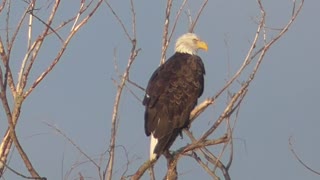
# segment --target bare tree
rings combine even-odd
[[[251,45],[249,49],[246,57],[236,73],[226,83],[216,94],[199,104],[191,113],[190,120],[194,121],[206,108],[215,103],[217,99],[221,97],[222,94],[229,94],[229,99],[223,111],[215,122],[211,127],[204,131],[205,133],[199,137],[194,137],[192,133],[188,130],[183,131],[188,135],[192,143],[180,148],[176,151],[172,153],[172,157],[166,157],[168,162],[167,173],[164,179],[168,179],[173,180],[178,178],[177,165],[181,158],[187,156],[192,158],[214,179],[220,179],[216,174],[216,170],[220,169],[225,179],[231,179],[228,171],[232,163],[233,155],[232,134],[242,102],[248,91],[251,83],[254,79],[266,54],[272,45],[280,39],[289,29],[299,14],[304,2],[303,0],[297,4],[294,0],[291,18],[289,19],[287,24],[277,32],[276,36],[270,39],[268,39],[266,20],[266,14],[262,2],[258,0],[258,7],[260,10],[260,19],[258,20],[256,32],[252,39]],[[168,0],[167,3],[163,40],[162,55],[161,62],[163,62],[165,58],[165,54],[169,40],[171,39],[167,39],[169,18],[172,1]],[[132,179],[139,179],[147,169],[152,167],[155,162],[146,161],[136,172],[132,177]],[[224,121],[227,125],[226,133],[221,137],[217,139],[213,139],[210,137]],[[220,155],[214,155],[207,147],[218,144],[223,144]],[[190,31],[192,32],[203,10],[207,3],[207,1],[205,0],[198,13],[194,22],[191,23]],[[225,153],[226,148],[230,148],[229,161],[225,164],[221,162],[221,158]],[[238,84],[238,82],[242,82],[237,92],[232,94],[227,89],[232,85]],[[240,78],[240,74],[245,74],[246,78],[244,79]],[[183,8],[185,1],[180,7]],[[253,65],[253,69],[250,70],[251,65]],[[249,71],[249,73],[245,73],[245,71]]]
[[[8,156],[14,144],[32,178],[41,179],[40,175],[33,167],[31,161],[20,144],[15,131],[15,127],[18,122],[22,105],[24,101],[51,71],[60,60],[70,41],[81,27],[85,26],[88,21],[100,6],[103,1],[112,13],[129,41],[131,46],[128,56],[127,66],[121,74],[115,65],[115,69],[119,78],[114,80],[117,88],[111,120],[111,131],[110,142],[108,151],[102,154],[100,159],[96,160],[90,157],[63,132],[54,126],[46,124],[60,134],[82,154],[86,157],[87,161],[95,166],[101,180],[109,180],[113,179],[116,149],[119,114],[119,104],[125,88],[129,83],[142,90],[145,90],[130,79],[131,67],[139,53],[140,49],[137,45],[136,19],[134,1],[130,0],[131,13],[132,19],[130,29],[126,26],[107,0],[91,1],[87,2],[83,0],[77,6],[78,12],[68,19],[63,20],[59,25],[52,25],[57,11],[62,5],[61,0],[39,2],[35,0],[24,1],[25,11],[21,13],[20,21],[13,29],[10,21],[12,5],[10,0],[4,0],[0,6],[0,13],[4,19],[0,22],[5,22],[6,31],[0,35],[0,52],[2,63],[0,70],[0,96],[3,108],[5,110],[8,123],[8,128],[0,146],[0,178],[6,168],[23,177],[28,178],[10,167],[7,163]],[[167,157],[167,172],[164,179],[178,179],[177,166],[182,158],[188,157],[194,159],[204,171],[214,179],[220,179],[216,174],[217,170],[221,171],[225,179],[231,179],[228,171],[232,164],[233,154],[233,140],[232,136],[242,103],[257,73],[266,54],[272,45],[280,39],[289,29],[302,9],[304,1],[294,2],[291,16],[287,23],[279,30],[274,30],[278,34],[268,39],[266,20],[266,14],[262,2],[258,0],[257,7],[260,11],[260,16],[257,20],[256,31],[252,38],[250,47],[241,65],[237,70],[218,92],[213,93],[211,97],[203,101],[191,112],[190,121],[192,122],[210,106],[216,104],[223,95],[228,95],[228,101],[223,103],[224,109],[211,127],[201,130],[205,133],[196,138],[190,130],[183,131],[189,137],[190,143],[180,148]],[[167,0],[163,27],[162,48],[160,63],[164,63],[166,56],[166,52],[181,16],[182,12],[187,11],[187,0],[183,0],[178,10],[172,8],[173,0]],[[43,47],[43,42],[50,37],[55,37],[55,40],[60,42],[60,48],[45,71],[33,80],[28,77],[30,73],[39,53]],[[15,45],[17,34],[24,34],[27,38],[27,50],[21,60],[21,65],[18,72],[13,72],[9,62],[12,48]],[[140,179],[148,169],[151,169],[150,178],[155,179],[152,169],[157,160],[147,161],[140,166],[133,175],[127,175],[127,168],[123,173],[122,178]],[[204,15],[204,10],[209,0],[205,0],[200,3],[198,12],[195,17],[187,13],[190,23],[189,32],[193,32],[200,17]],[[225,134],[218,138],[213,138],[212,135],[222,124],[226,124]],[[44,19],[37,16],[37,12],[42,11],[44,7],[50,7],[48,18]],[[219,154],[215,154],[208,148],[217,144],[223,145]],[[34,35],[33,31],[35,27],[34,22],[42,23],[40,34]],[[232,94],[229,90],[229,86],[234,86],[238,89]],[[227,162],[220,161],[222,157],[227,157]],[[104,157],[107,157],[106,166],[103,165]],[[84,179],[83,175],[79,172],[79,179]],[[18,73],[18,78],[14,78],[13,73]],[[67,172],[67,179],[73,169]],[[28,31],[22,31],[24,25]],[[66,29],[68,34],[62,34]],[[131,163],[128,159],[127,166]]]
[[[3,109],[4,109],[8,123],[8,128],[4,136],[0,146],[0,178],[4,171],[5,167],[9,167],[7,163],[9,153],[12,148],[12,144],[14,144],[19,153],[21,158],[32,177],[38,179],[42,178],[39,174],[33,167],[31,161],[20,144],[16,134],[15,127],[19,121],[20,113],[24,102],[33,91],[37,87],[59,62],[71,40],[79,30],[89,21],[101,4],[103,0],[95,1],[75,1],[73,6],[77,11],[74,15],[57,23],[55,19],[58,11],[64,3],[59,0],[41,1],[32,0],[20,1],[3,0],[0,6],[0,12],[2,25],[4,25],[5,31],[1,31],[0,40],[0,55],[1,59],[0,80],[0,87],[1,91],[0,95]],[[30,78],[30,74],[35,63],[39,61],[38,55],[43,48],[44,41],[52,41],[52,40],[60,42],[60,48],[56,51],[56,55],[46,69],[35,79]],[[17,73],[13,71],[10,62],[14,47],[18,46],[17,39],[18,35],[26,37],[25,46],[27,47],[24,56],[20,57],[21,63],[20,68]],[[24,11],[19,14],[13,13],[14,8],[13,3],[17,3],[24,7]],[[20,19],[17,24],[13,24],[11,20],[20,15]],[[45,19],[36,15],[43,12],[48,18]],[[18,78],[14,78],[13,74],[18,74]],[[34,34],[35,29],[41,33]],[[41,27],[37,26],[40,22]]]

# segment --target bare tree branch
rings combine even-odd
[[[206,6],[208,1],[209,0],[204,0],[203,5],[201,6],[199,11],[194,22],[192,22],[190,29],[189,27],[189,32],[193,32],[196,25],[200,16],[202,13],[202,12]]]
[[[184,0],[181,5],[178,11],[174,21],[173,26],[170,33],[168,40],[168,42],[167,47],[170,41],[171,42],[172,37],[174,32],[179,19],[182,11],[187,2],[187,0]],[[166,53],[167,46],[166,48],[164,53]],[[163,64],[163,63],[164,62],[160,63]]]
[[[4,86],[2,71],[0,71],[0,90],[1,88],[0,98],[3,106],[6,113],[9,126],[9,130],[7,131],[9,135],[8,138],[11,138],[17,148],[18,151],[32,177],[42,179],[39,175],[35,170],[32,165],[28,157],[22,148],[17,138],[15,130],[15,122],[19,116],[20,114],[20,109],[23,99],[21,98],[15,100],[13,113],[11,112],[9,104],[6,95],[6,90]],[[2,158],[1,159],[2,165],[6,164],[6,159]],[[1,169],[0,174],[2,174],[3,169]],[[6,151],[1,151],[4,152]]]
[[[129,57],[127,66],[124,72],[120,81],[121,81],[117,87],[117,93],[115,97],[115,99],[112,117],[111,126],[111,133],[109,149],[110,153],[109,158],[106,169],[103,174],[106,180],[111,180],[112,178],[114,162],[115,150],[116,138],[117,130],[118,116],[119,106],[123,89],[129,77],[129,74],[131,66],[134,61],[140,50],[141,49],[137,49],[136,30],[136,19],[133,1],[131,1],[132,24],[132,26],[133,38],[129,35],[128,31],[122,22],[122,21],[107,1],[105,1],[109,8],[112,12],[116,19],[120,24],[127,37],[131,42],[132,47],[131,50]]]
[[[35,60],[41,48],[42,44],[51,32],[53,32],[58,35],[51,26],[57,10],[60,4],[60,0],[55,0],[51,12],[49,12],[49,19],[45,22],[33,14],[36,4],[36,0],[25,1],[27,8],[23,13],[12,34],[11,39],[9,36],[10,23],[9,18],[12,14],[10,1],[8,1],[7,7],[7,13],[4,17],[6,20],[6,48],[0,36],[0,53],[3,66],[5,72],[3,77],[3,72],[1,69],[1,80],[0,84],[1,88],[1,97],[2,105],[6,113],[9,127],[6,132],[0,146],[0,160],[4,163],[0,163],[0,178],[5,166],[3,164],[7,162],[7,158],[13,142],[14,143],[25,165],[33,178],[40,178],[39,174],[34,169],[28,157],[21,146],[15,132],[15,127],[19,119],[22,105],[25,99],[32,91],[44,78],[52,69],[62,56],[65,49],[74,34],[90,19],[102,2],[102,0],[96,3],[96,5],[82,21],[74,28],[65,41],[60,52],[58,52],[57,56],[53,62],[43,74],[36,80],[28,91],[24,91],[28,81],[28,76]],[[25,24],[27,14],[29,14],[29,20],[27,24],[26,32],[27,42],[26,40],[27,48],[26,53],[23,59],[19,71],[18,69],[17,87],[15,87],[15,83],[12,76],[11,68],[9,64],[10,56],[12,48],[16,43],[16,38],[23,30],[22,26]],[[32,36],[34,17],[45,25],[42,33],[38,36],[34,42],[32,42]],[[6,90],[7,83],[9,86],[13,97],[12,101],[13,101],[12,105],[9,105],[8,94]]]
[[[163,31],[162,44],[162,48],[161,55],[160,64],[163,64],[165,62],[166,56],[166,51],[168,47],[169,43],[168,34],[170,18],[172,4],[172,0],[167,0],[166,11],[165,15],[165,19]]]
[[[199,149],[202,154],[203,154],[204,158],[208,161],[213,165],[214,165],[219,168],[222,172],[225,178],[225,180],[229,180],[231,179],[227,169],[220,160],[209,151],[206,147],[203,147]],[[184,133],[188,135],[188,136],[191,140],[193,143],[197,141],[196,139],[189,130],[184,130]],[[209,169],[211,169],[206,164],[204,168],[203,166],[204,166],[203,164],[201,165],[206,171]],[[215,174],[215,169],[211,171],[210,172],[215,175],[212,177],[216,178],[217,177]],[[231,135],[227,135],[227,137],[229,137],[227,141],[231,141],[232,140]]]
[[[207,165],[207,164],[204,163],[198,155],[194,152],[191,152],[193,153],[189,156],[192,157],[204,170],[215,180],[219,180],[219,177],[214,173],[213,173]]]
[[[5,0],[3,0],[1,4],[0,5],[0,14],[2,12],[3,8],[4,8],[7,1]]]
[[[289,146],[290,150],[294,156],[296,160],[297,159],[298,160],[300,164],[310,171],[318,175],[320,175],[320,171],[317,171],[308,166],[306,163],[305,164],[303,160],[301,160],[301,159],[297,154],[294,149],[292,143],[292,137],[291,135],[288,141],[289,141]]]
[[[42,178],[32,177],[27,176],[15,170],[9,166],[4,162],[0,160],[0,163],[3,163],[5,167],[11,171],[15,174],[25,179],[35,179],[46,180],[46,178]]]
[[[145,172],[147,170],[151,167],[153,166],[156,161],[155,159],[151,161],[149,160],[148,160],[143,164],[142,164],[136,172],[131,178],[131,180],[139,180]]]
[[[88,155],[71,139],[62,131],[60,129],[53,125],[46,122],[43,123],[46,124],[46,125],[54,130],[64,138],[71,144],[83,155],[98,169],[100,169],[100,166]]]
[[[121,25],[122,29],[124,32],[126,36],[129,40],[131,43],[132,41],[132,39],[128,32],[127,28],[125,26],[122,21],[117,14],[113,9],[112,7],[107,0],[103,1],[106,3],[109,8],[119,24]]]
[[[78,25],[74,27],[68,36],[65,40],[56,57],[52,62],[48,68],[38,77],[29,89],[25,92],[23,97],[26,98],[34,89],[46,76],[46,75],[50,73],[51,71],[59,61],[64,52],[65,52],[66,48],[73,37],[78,31],[82,26],[84,26],[100,6],[102,2],[102,0],[99,0],[96,5],[93,9]],[[25,76],[28,76],[29,70],[29,67],[28,69],[26,72],[28,72]],[[44,36],[47,33],[43,33]],[[46,24],[52,24],[50,23],[52,22],[48,23]],[[32,66],[31,64],[30,68],[31,70],[31,66]]]

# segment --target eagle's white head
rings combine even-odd
[[[201,49],[205,50],[206,51],[208,50],[208,46],[204,41],[200,40],[200,39],[196,34],[192,33],[187,33],[178,38],[175,47],[175,52],[186,53],[193,55],[196,55],[198,50]]]

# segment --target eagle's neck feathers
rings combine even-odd
[[[197,55],[197,50],[194,50],[196,49],[190,47],[183,44],[177,44],[176,49],[175,47],[175,52],[182,53],[186,53],[192,55]]]

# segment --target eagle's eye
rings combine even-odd
[[[199,40],[195,38],[194,38],[191,40],[195,43]]]

